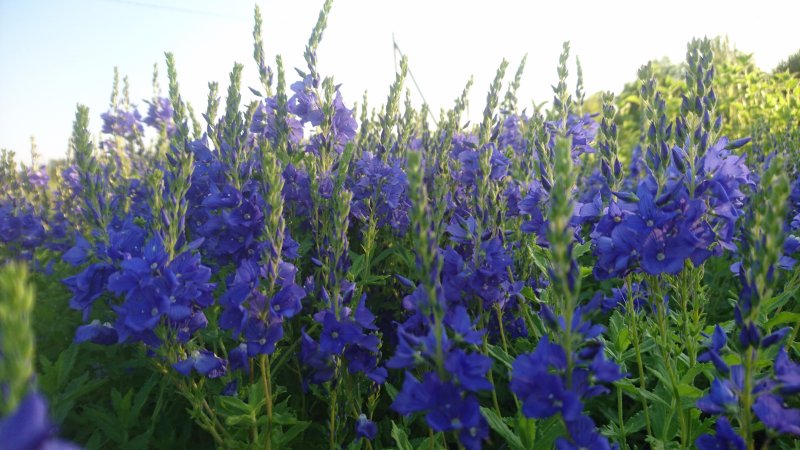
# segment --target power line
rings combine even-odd
[[[414,76],[409,66],[407,70],[410,77],[417,91],[425,104],[429,106],[428,111],[429,115],[435,124],[438,125],[438,122],[431,109]],[[404,53],[403,53],[396,42],[395,37],[393,32],[392,34],[393,48],[395,66],[395,70],[397,73],[397,54],[399,53],[401,57],[405,57]]]
[[[249,20],[249,18],[218,13],[216,12],[199,10],[179,7],[167,5],[157,4],[133,0],[101,0],[104,2],[121,4],[164,11],[198,15],[219,18],[229,20],[242,21]]]

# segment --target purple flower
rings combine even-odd
[[[148,102],[148,113],[144,120],[145,124],[158,130],[166,129],[168,136],[173,136],[176,128],[173,119],[173,110],[169,99],[164,97],[159,97],[152,102]]]
[[[282,129],[283,128],[287,135],[290,144],[297,145],[301,140],[303,136],[303,125],[294,117],[287,115],[284,124],[277,123],[277,100],[273,97],[265,99],[263,103],[259,105],[254,114],[250,128],[250,132],[262,135],[274,143]]]
[[[294,94],[288,101],[287,107],[288,111],[295,115],[300,119],[302,123],[310,122],[314,127],[322,124],[323,114],[320,108],[321,102],[314,90],[319,81],[314,80],[311,75],[306,75],[303,80],[293,83],[290,87]]]
[[[143,133],[143,127],[141,124],[141,116],[137,110],[127,111],[117,109],[104,112],[101,116],[103,123],[102,132],[126,138],[132,138]]]

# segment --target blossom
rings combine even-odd
[[[752,410],[765,426],[781,433],[787,433],[796,435],[800,435],[800,409],[792,408],[787,407],[782,398],[777,395],[771,394],[762,394],[756,400],[752,407]]]
[[[735,432],[731,426],[729,421],[724,417],[718,417],[716,424],[716,435],[703,434],[696,440],[695,445],[701,450],[745,450],[746,446],[744,439]]]
[[[0,420],[0,441],[3,449],[12,450],[78,450],[80,447],[56,438],[56,428],[48,416],[47,403],[42,395],[32,392],[25,396],[17,406],[16,410],[9,415]]]
[[[173,366],[178,372],[185,376],[189,376],[192,369],[196,370],[198,373],[211,379],[220,377],[225,375],[227,371],[227,365],[226,361],[220,358],[210,351],[203,349],[192,353],[189,358],[176,362]]]
[[[377,434],[377,425],[372,421],[367,418],[365,414],[360,414],[356,422],[356,436],[360,438],[364,438],[370,440],[374,439]]]

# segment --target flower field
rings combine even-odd
[[[504,60],[489,87],[480,123],[466,120],[470,80],[449,110],[435,111],[410,103],[408,62],[404,57],[383,105],[343,98],[332,74],[318,73],[317,52],[332,4],[327,0],[305,48],[306,67],[288,71],[280,56],[268,62],[261,37],[261,14],[256,7],[253,51],[261,85],[248,88],[259,100],[243,103],[242,65],[234,64],[227,87],[212,82],[203,113],[182,99],[173,54],[166,54],[167,82],[138,110],[116,78],[110,110],[101,114],[102,135],[92,136],[88,108],[77,107],[67,159],[43,165],[19,165],[12,152],[3,150],[0,171],[0,450],[11,449],[553,449],[800,449],[800,264],[800,73],[765,73],[721,38],[690,41],[684,63],[650,62],[622,92],[586,95],[581,67],[566,42],[553,74],[553,100],[535,108],[517,96],[526,61],[513,68]]]

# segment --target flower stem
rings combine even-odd
[[[271,392],[270,365],[267,355],[260,355],[259,359],[261,371],[263,388],[265,393],[266,405],[267,421],[266,425],[265,448],[267,450],[271,450],[272,424],[272,413],[273,405]]]
[[[633,343],[636,355],[640,392],[644,392],[646,389],[645,377],[642,358],[637,313],[635,309],[630,278],[627,278],[626,281],[628,293],[627,304],[627,309],[631,323],[631,328]],[[647,434],[653,436],[648,404],[646,398],[640,393]]]

